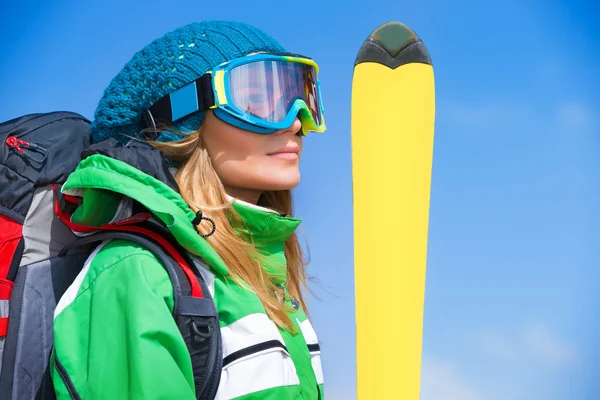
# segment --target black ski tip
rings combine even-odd
[[[360,49],[356,58],[355,65],[365,62],[373,62],[382,64],[390,68],[394,69],[402,65],[410,63],[421,63],[432,65],[431,58],[424,44],[412,29],[400,22],[392,21],[379,26],[365,41]]]

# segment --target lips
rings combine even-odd
[[[281,148],[274,152],[268,154],[268,156],[282,160],[295,161],[299,158],[300,147],[296,145],[288,145],[282,148]]]
[[[295,145],[289,145],[267,154],[270,155],[293,154],[298,155],[300,151],[300,147]]]

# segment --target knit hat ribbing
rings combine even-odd
[[[194,80],[221,63],[253,52],[266,51],[285,51],[275,39],[260,30],[244,23],[228,21],[205,21],[187,25],[170,32],[155,40],[138,52],[133,57],[113,79],[104,92],[95,113],[91,128],[92,141],[96,143],[111,136],[125,144],[133,137],[139,137],[142,129],[142,112],[162,97]],[[177,122],[173,126],[176,130],[191,131],[198,129],[204,117],[205,112],[197,112]],[[181,139],[178,135],[162,132],[158,138],[159,141],[169,141]]]

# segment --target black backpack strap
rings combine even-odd
[[[12,131],[12,134],[21,135],[34,131],[50,123],[69,118],[76,119],[80,119],[88,123],[90,122],[88,119],[77,113],[66,111],[58,111],[54,112],[30,114],[15,118],[9,121],[3,122],[1,131],[8,130]]]
[[[165,249],[152,240],[138,233],[119,231],[103,231],[77,239],[61,250],[58,256],[64,256],[72,249],[92,243],[116,239],[127,240],[138,244],[149,250],[159,259],[169,275],[173,286],[174,296],[174,309],[173,316],[187,346],[191,359],[194,376],[196,395],[197,400],[214,400],[219,386],[222,367],[222,342],[218,316],[215,304],[208,287],[195,265],[187,253],[182,255],[190,267],[194,271],[202,290],[203,297],[191,297],[191,287],[181,267]]]

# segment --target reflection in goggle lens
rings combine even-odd
[[[266,121],[275,123],[283,121],[296,100],[300,99],[304,101],[317,125],[321,124],[321,115],[317,92],[316,72],[313,66],[297,62],[287,61],[257,61],[233,68],[229,73],[229,89],[232,103],[239,109]]]

